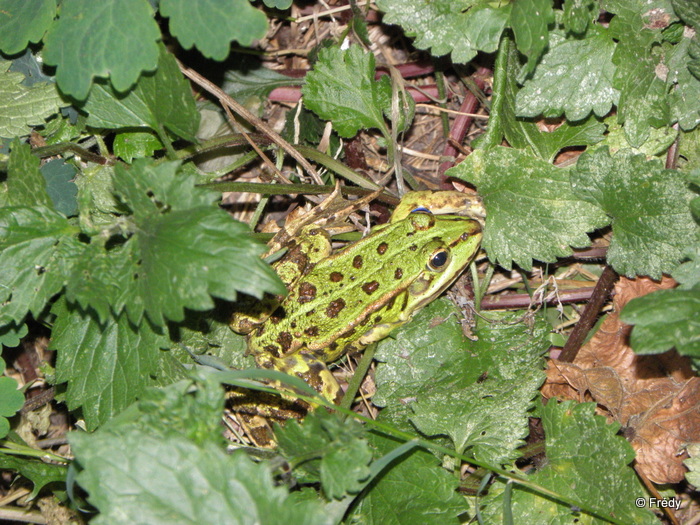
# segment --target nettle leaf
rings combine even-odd
[[[364,427],[357,422],[328,412],[323,408],[309,415],[302,422],[290,421],[283,427],[275,426],[275,438],[286,459],[293,464],[300,464],[295,470],[296,477],[303,483],[321,482],[324,492],[328,499],[339,499],[348,494],[357,494],[364,486],[370,475],[369,463],[373,456],[366,441]]]
[[[68,306],[64,300],[59,300],[51,311],[57,316],[53,328],[50,348],[57,351],[56,383],[66,383],[66,402],[70,410],[81,408],[88,429],[93,430],[126,408],[148,387],[155,384],[161,358],[159,349],[168,346],[167,338],[144,321],[139,325],[131,324],[125,314],[117,318],[109,317],[105,322],[99,322],[93,314],[84,312],[80,308]]]
[[[22,339],[28,334],[28,326],[24,323],[21,324],[9,323],[1,327],[0,328],[0,345],[11,348],[18,347]]]
[[[532,79],[525,82],[522,89],[516,94],[516,111],[519,116],[534,117],[541,115],[548,118],[558,117],[565,113],[567,119],[574,121],[582,119],[593,113],[600,117],[605,116],[618,101],[619,93],[613,86],[613,79],[615,68],[612,61],[615,45],[604,28],[598,28],[584,39],[562,40],[552,45],[535,69]]]
[[[580,35],[585,33],[588,28],[597,17],[599,10],[599,3],[595,0],[565,0],[563,6],[564,9],[563,22],[567,30],[574,34]]]
[[[73,452],[84,469],[77,477],[77,482],[89,492],[89,500],[101,513],[90,521],[96,524],[171,523],[234,523],[238,524],[281,523],[303,523],[311,525],[331,524],[320,501],[308,499],[290,504],[287,488],[274,484],[270,465],[265,462],[254,462],[244,453],[229,455],[210,443],[198,445],[181,437],[171,436],[164,438],[136,430],[122,436],[101,431],[91,435],[86,433],[71,433],[69,439]]]
[[[508,45],[505,68],[498,71],[503,73],[496,79],[492,101],[489,128],[500,127],[508,143],[515,148],[529,151],[534,155],[551,162],[561,149],[572,146],[587,146],[602,141],[607,126],[592,116],[575,123],[564,121],[552,132],[542,131],[532,119],[519,118],[516,113],[515,104],[516,96],[519,91],[516,81],[516,77],[521,67],[518,53],[512,45]],[[503,138],[493,131],[492,145],[499,145]]]
[[[638,275],[648,275],[654,279],[659,279],[662,273],[671,272],[681,260],[686,246],[696,243],[699,230],[691,214],[688,204],[692,196],[684,176],[677,171],[664,169],[662,162],[658,159],[646,160],[645,155],[635,155],[628,151],[620,151],[613,157],[606,146],[591,153],[587,152],[580,156],[576,167],[571,173],[571,183],[574,193],[584,200],[598,206],[612,218],[613,236],[607,255],[608,262],[619,272],[631,277]]]
[[[214,307],[212,296],[234,301],[239,291],[259,298],[265,292],[284,294],[286,290],[273,270],[258,257],[265,248],[249,236],[249,226],[234,220],[216,205],[219,195],[215,192],[196,187],[194,178],[178,172],[179,164],[174,162],[155,164],[152,160],[140,159],[128,170],[120,165],[115,168],[114,191],[133,212],[133,234],[120,245],[91,248],[90,257],[82,259],[67,289],[68,299],[95,308],[102,320],[106,319],[110,310],[117,316],[125,307],[132,322],[139,324],[145,310],[153,324],[163,325],[167,319],[178,321],[184,320],[184,309],[207,310]]]
[[[532,329],[521,323],[515,324],[516,317],[511,315],[480,324],[475,331],[479,341],[471,342],[465,338],[459,325],[449,318],[457,312],[448,301],[436,301],[417,315],[415,321],[398,331],[393,339],[381,342],[377,359],[384,362],[377,367],[376,379],[379,401],[393,409],[407,404],[413,412],[409,416],[412,423],[426,436],[446,435],[452,440],[455,450],[492,463],[502,463],[519,457],[518,449],[528,433],[528,421],[533,402],[544,379],[542,354],[549,348],[548,330],[544,322],[537,322]]]
[[[634,498],[646,496],[646,492],[630,465],[634,458],[634,451],[624,437],[617,435],[619,424],[608,425],[604,417],[595,415],[595,403],[576,404],[572,401],[561,403],[551,400],[541,411],[544,430],[547,462],[537,473],[527,476],[529,480],[558,493],[588,504],[599,512],[601,517],[612,516],[623,522],[644,525],[658,524],[658,520],[648,508],[637,508]],[[482,508],[481,513],[484,524],[493,525],[504,523],[507,508],[512,516],[512,523],[603,523],[569,505],[557,502],[530,489],[513,485],[508,500],[504,490],[506,485],[500,478],[489,489],[488,495],[481,500]]]
[[[120,92],[128,90],[144,71],[154,71],[158,61],[158,47],[156,43],[162,37],[153,16],[153,9],[147,0],[107,0],[96,4],[90,0],[63,0],[59,18],[50,28],[45,39],[44,60],[48,64],[57,66],[56,79],[62,91],[80,101],[86,99],[94,77],[109,78],[113,87]]]
[[[612,86],[620,91],[618,110],[618,121],[624,125],[625,135],[629,144],[633,147],[640,147],[648,138],[652,127],[656,128],[667,125],[671,121],[669,102],[666,92],[665,80],[657,75],[657,60],[651,56],[650,48],[655,37],[649,30],[641,30],[634,41],[620,41],[612,58],[616,67]]]
[[[642,355],[661,353],[673,347],[681,354],[696,358],[700,357],[700,289],[682,290],[676,289],[658,291],[634,299],[627,304],[621,314],[621,320],[626,323],[635,325],[630,338],[631,345],[635,352]]]
[[[41,82],[29,87],[22,84],[25,78],[21,73],[9,72],[11,62],[0,59],[0,137],[14,137],[28,135],[31,131],[30,126],[44,125],[45,119],[57,113],[60,106],[65,104],[60,97],[53,82]]]
[[[695,128],[700,122],[700,108],[698,104],[700,97],[700,80],[690,73],[689,66],[691,59],[689,52],[691,39],[684,37],[673,49],[672,54],[668,61],[669,72],[666,80],[670,90],[671,113],[680,126],[685,131],[689,131]]]
[[[416,37],[414,44],[419,49],[430,49],[433,55],[438,56],[451,53],[452,62],[465,63],[473,59],[478,51],[489,53],[496,51],[501,35],[509,20],[512,3],[505,3],[499,7],[484,6],[479,0],[437,0],[429,2],[422,0],[377,0],[377,6],[385,12],[384,23],[401,25],[407,35]]]
[[[511,12],[510,21],[518,50],[528,57],[528,61],[524,71],[528,73],[533,71],[542,53],[547,47],[549,43],[549,37],[548,26],[554,22],[554,13],[551,0],[532,0],[528,2],[514,2]]]
[[[322,118],[333,122],[334,127],[340,136],[350,138],[356,135],[360,129],[376,128],[385,131],[384,111],[391,107],[391,84],[388,76],[383,76],[378,80],[374,81],[375,61],[373,54],[364,52],[360,45],[355,45],[344,51],[337,47],[322,49],[313,70],[306,75],[305,84],[302,89],[305,105]]]
[[[693,0],[673,0],[672,2],[675,13],[685,22],[689,25],[693,26],[696,30],[700,29],[700,5]]]
[[[56,0],[37,0],[30,2],[23,0],[0,0],[0,27],[6,28],[0,34],[0,50],[7,55],[14,55],[25,49],[29,42],[38,43],[55,17],[56,11]]]
[[[10,427],[8,419],[16,414],[23,406],[25,399],[23,392],[19,390],[19,386],[16,380],[10,377],[4,377],[3,374],[5,370],[5,362],[0,356],[0,439],[4,438],[9,433]]]
[[[67,163],[62,159],[54,159],[41,166],[40,171],[46,182],[46,191],[55,209],[66,216],[72,216],[77,214],[78,205],[76,200],[78,189],[74,181],[77,170],[72,164]]]
[[[194,137],[198,129],[200,117],[189,84],[180,72],[174,56],[167,52],[163,45],[159,45],[159,58],[158,67],[155,72],[142,75],[134,87],[128,93],[120,94],[106,81],[97,82],[81,109],[89,113],[86,124],[94,127],[111,129],[145,127],[158,131],[164,127],[181,138],[191,141],[195,141]]]
[[[226,61],[234,64],[225,72],[222,88],[225,92],[244,105],[252,98],[261,101],[267,97],[274,88],[286,86],[295,86],[301,83],[300,79],[283,75],[271,69],[264,67],[259,60],[254,60],[249,57],[242,57],[237,60]]]
[[[267,30],[267,19],[264,13],[251,6],[249,0],[200,0],[196,2],[185,0],[160,0],[160,13],[169,18],[170,33],[176,36],[183,48],[189,49],[194,46],[205,56],[221,62],[229,55],[231,41],[235,40],[244,46],[250,46],[253,40],[263,38]]]
[[[152,156],[155,151],[165,148],[158,137],[151,133],[147,132],[125,132],[116,134],[113,143],[113,150],[115,155],[121,158],[127,163],[131,163],[135,158],[148,157]]]
[[[416,448],[395,460],[391,464],[373,483],[370,490],[363,494],[358,505],[352,509],[352,515],[359,523],[390,525],[445,525],[461,523],[458,516],[468,510],[468,505],[465,499],[457,493],[458,479],[442,467],[433,454],[421,448]],[[378,458],[390,453],[400,445],[397,441],[384,435],[371,431],[368,435],[370,444],[375,450],[375,457]]]
[[[75,235],[79,232],[78,228],[70,224],[64,216],[49,208],[41,206],[21,207],[0,207],[0,266],[4,269],[0,274],[0,323],[21,322],[28,312],[37,318],[49,300],[64,288],[74,264],[81,259],[85,245],[76,239]]]
[[[688,247],[684,253],[685,262],[680,265],[672,272],[672,276],[679,284],[679,289],[691,289],[700,286],[700,242],[697,242],[693,245]]]
[[[454,176],[475,184],[483,198],[487,213],[483,244],[491,259],[509,270],[512,266],[512,262],[528,270],[532,267],[532,259],[549,262],[572,253],[570,246],[579,247],[588,246],[590,242],[587,233],[603,226],[608,222],[604,214],[594,205],[584,202],[571,191],[568,170],[557,168],[546,162],[529,156],[511,148],[497,147],[487,151],[481,150],[475,151],[461,163],[447,172],[448,176]]]
[[[40,159],[32,154],[30,144],[24,144],[15,138],[12,145],[8,168],[7,184],[8,190],[8,204],[19,206],[32,206],[37,205],[53,207],[51,200],[47,192],[46,182],[39,168]]]

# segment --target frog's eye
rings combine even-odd
[[[449,260],[449,251],[442,249],[437,251],[432,254],[428,263],[428,268],[433,271],[441,271],[447,264]]]
[[[423,206],[415,208],[410,212],[413,213],[423,213],[432,214],[432,212],[428,209],[425,207],[421,207]]]

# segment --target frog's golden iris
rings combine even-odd
[[[482,228],[477,221],[457,215],[437,215],[402,201],[389,222],[373,229],[370,235],[333,254],[329,236],[322,228],[313,225],[305,227],[292,243],[286,256],[275,264],[275,269],[288,287],[288,295],[261,302],[254,313],[238,313],[231,324],[237,332],[249,333],[248,347],[260,367],[274,369],[301,377],[330,400],[336,401],[341,390],[326,365],[349,352],[354,352],[387,336],[391,330],[408,322],[416,312],[443,292],[470,262],[479,249]],[[421,205],[430,208],[433,200],[442,202],[454,191],[423,195]]]

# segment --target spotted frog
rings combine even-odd
[[[375,227],[368,236],[334,253],[327,230],[314,224],[304,226],[289,243],[287,254],[273,265],[288,289],[288,294],[257,302],[254,309],[235,314],[231,326],[235,331],[248,334],[248,349],[260,367],[282,371],[302,378],[329,400],[337,402],[341,389],[326,365],[346,354],[358,351],[388,335],[393,329],[410,321],[414,314],[444,291],[470,262],[478,251],[482,235],[480,222],[451,213],[469,201],[464,194],[457,192],[413,192],[404,197],[388,223]]]

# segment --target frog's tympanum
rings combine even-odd
[[[231,325],[235,331],[248,334],[248,347],[260,367],[282,371],[302,378],[330,400],[336,401],[341,390],[326,364],[384,338],[395,328],[408,322],[415,313],[438,296],[452,283],[477,253],[481,239],[481,225],[473,219],[452,214],[454,207],[453,200],[464,201],[465,195],[455,192],[413,192],[404,198],[388,223],[374,228],[368,236],[334,253],[326,230],[314,224],[304,226],[288,245],[289,252],[273,266],[288,288],[289,294],[258,302],[254,310],[236,314]]]

